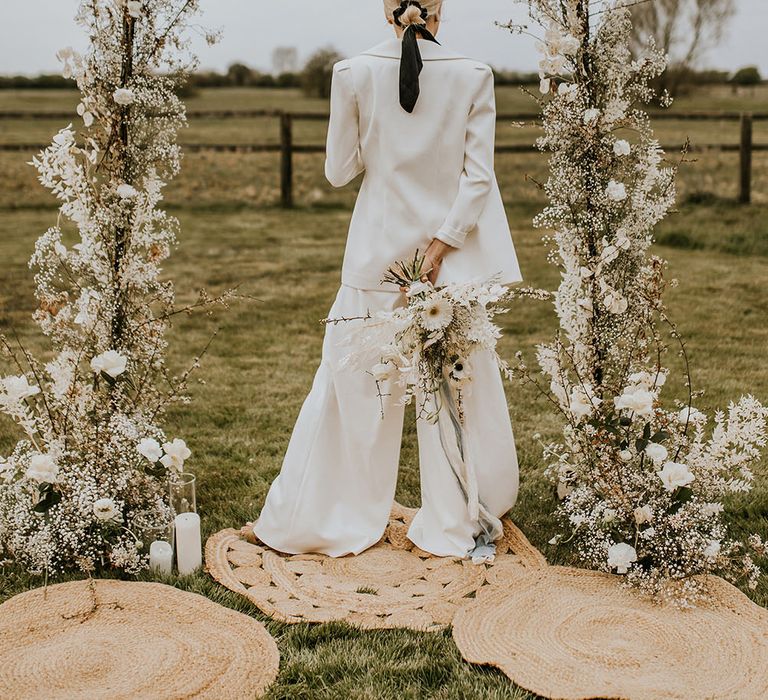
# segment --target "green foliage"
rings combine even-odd
[[[305,95],[326,99],[330,96],[331,81],[334,64],[344,58],[332,46],[317,51],[309,58],[301,74],[301,85]]]
[[[762,77],[757,66],[748,66],[742,68],[735,72],[731,79],[731,83],[738,85],[756,85],[762,83]]]

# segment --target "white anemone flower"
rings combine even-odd
[[[438,331],[447,327],[453,319],[453,308],[450,302],[443,297],[437,296],[426,301],[420,315],[422,326],[429,331]]]
[[[457,383],[462,383],[471,380],[471,371],[472,369],[469,361],[463,358],[458,358],[453,364],[450,373],[450,378]]]

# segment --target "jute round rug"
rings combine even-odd
[[[0,697],[17,700],[37,698],[95,699],[180,698],[252,698],[260,696],[278,673],[279,654],[274,640],[257,620],[216,604],[204,597],[160,584],[96,580],[60,584],[20,594],[0,605]]]
[[[656,604],[620,586],[616,576],[572,568],[554,567],[543,569],[509,567],[502,571],[497,568],[490,585],[481,590],[475,600],[462,607],[453,620],[453,636],[464,658],[473,663],[495,665],[520,686],[546,697],[567,699],[618,698],[630,700],[685,699],[693,698],[754,700],[768,698],[768,611],[753,603],[736,588],[718,577],[708,577],[710,603],[687,611]]]
[[[450,623],[459,608],[475,596],[486,583],[486,566],[456,559],[435,557],[415,547],[405,535],[416,511],[396,504],[384,536],[378,544],[359,555],[334,559],[323,555],[285,555],[248,540],[240,530],[225,530],[212,536],[206,544],[206,568],[214,578],[228,588],[245,596],[271,617],[288,622],[323,622],[341,620],[369,629],[382,628],[441,629]],[[507,567],[538,567],[547,565],[544,558],[511,522],[506,521],[504,538],[498,544],[497,562]]]

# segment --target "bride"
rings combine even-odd
[[[404,293],[380,286],[384,271],[397,260],[412,258],[416,248],[424,252],[428,280],[435,284],[485,280],[496,275],[505,284],[521,281],[520,272],[493,166],[496,115],[493,74],[488,66],[450,51],[435,41],[441,22],[442,0],[384,0],[385,15],[397,36],[334,66],[325,173],[332,186],[341,187],[365,173],[350,225],[339,290],[330,317],[355,317],[404,305]],[[344,324],[327,325],[321,363],[294,429],[281,471],[272,486],[253,532],[269,547],[290,554],[315,552],[336,557],[359,553],[377,543],[386,528],[395,493],[404,416],[396,384],[389,388],[384,415],[370,375],[342,366]],[[502,380],[493,358],[479,352],[472,356],[471,394],[464,399],[466,438],[463,454],[475,464],[479,501],[494,518],[500,518],[515,504],[518,488],[518,463]],[[420,419],[417,425],[421,482],[421,504],[407,535],[420,548],[438,556],[466,557],[482,543],[482,527],[469,504],[441,444],[438,427]]]

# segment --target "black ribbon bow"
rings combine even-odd
[[[424,39],[439,44],[434,36],[428,31],[424,25],[412,24],[405,28],[402,38],[402,46],[399,81],[399,94],[400,104],[406,112],[412,113],[420,94],[419,76],[423,67],[423,63],[418,44],[418,37],[419,33]],[[428,15],[427,10],[421,7],[420,3],[413,0],[403,0],[400,5],[393,13],[394,22],[399,26],[403,26],[399,19],[409,6],[417,7],[421,12],[422,19],[426,20]]]

